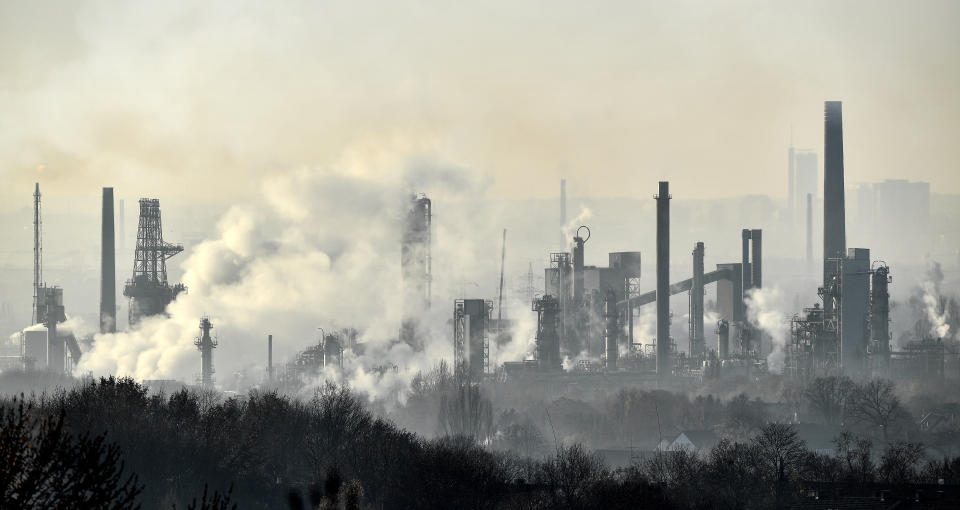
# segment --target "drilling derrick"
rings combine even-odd
[[[218,342],[210,336],[210,331],[213,327],[211,322],[208,317],[203,317],[200,322],[201,335],[195,340],[194,344],[201,353],[201,384],[204,389],[213,388],[213,375],[214,371],[213,367],[212,352],[213,348],[217,347]]]
[[[143,199],[139,201],[140,209],[133,275],[132,279],[127,281],[123,294],[131,299],[129,310],[129,322],[131,326],[137,324],[142,317],[163,314],[167,306],[181,292],[187,290],[183,284],[169,285],[167,280],[166,263],[167,259],[183,251],[183,245],[167,243],[163,240],[160,208],[158,199]]]

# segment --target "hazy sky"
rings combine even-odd
[[[905,177],[932,182],[933,192],[960,193],[956,141],[960,139],[960,2],[863,1],[859,2],[566,2],[553,0],[542,2],[155,2],[2,2],[0,10],[0,209],[28,207],[32,181],[40,179],[47,193],[98,195],[100,185],[118,186],[122,195],[224,201],[255,193],[263,177],[279,169],[337,166],[347,173],[364,174],[366,162],[383,157],[424,157],[477,171],[489,180],[488,195],[507,198],[555,196],[559,175],[568,177],[573,195],[649,196],[660,178],[670,178],[674,194],[694,198],[752,193],[785,194],[786,156],[792,125],[794,145],[822,151],[822,101],[844,100],[847,183]]]

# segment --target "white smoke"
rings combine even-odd
[[[944,277],[940,263],[932,260],[928,265],[926,273],[926,279],[921,284],[923,306],[930,326],[928,333],[936,338],[947,338],[950,329],[948,311],[945,309],[941,311],[940,301],[942,296],[941,291],[941,287]]]
[[[397,342],[403,299],[400,279],[399,246],[406,201],[413,191],[425,191],[435,202],[444,202],[443,223],[434,222],[433,263],[435,274],[453,274],[466,267],[495,274],[495,267],[486,268],[480,259],[493,259],[481,250],[498,229],[477,220],[469,208],[450,204],[482,192],[486,183],[467,170],[435,164],[429,160],[407,157],[416,150],[384,144],[365,157],[363,149],[348,150],[341,163],[325,169],[302,168],[272,177],[264,183],[262,201],[235,205],[222,217],[213,236],[192,248],[182,265],[188,290],[168,307],[169,317],[148,317],[130,331],[96,336],[92,350],[83,356],[77,373],[130,375],[136,379],[178,378],[192,383],[199,374],[199,356],[193,343],[201,316],[209,316],[220,341],[213,360],[221,386],[235,374],[248,373],[243,379],[258,381],[265,366],[267,334],[274,334],[275,365],[314,342],[318,326],[330,330],[347,327],[358,329],[362,355],[347,350],[340,380],[374,398],[396,398],[418,370],[428,370],[441,359],[453,357],[448,321],[455,282],[434,277],[434,305],[421,322],[424,326],[423,353]],[[390,365],[396,370],[378,369]]]
[[[536,339],[537,319],[536,314],[531,311],[531,303],[526,302],[518,296],[512,295],[507,298],[506,307],[513,321],[510,333],[510,341],[502,345],[491,342],[490,362],[492,366],[499,366],[508,361],[520,361],[534,358],[536,346]]]
[[[745,294],[745,302],[748,322],[756,328],[770,337],[772,344],[772,349],[767,358],[768,366],[771,371],[779,373],[783,370],[785,358],[785,348],[790,337],[790,329],[789,324],[785,318],[787,309],[784,293],[777,287],[768,287],[749,289]]]
[[[574,218],[568,220],[566,224],[562,226],[562,234],[565,241],[565,248],[570,249],[574,243],[572,239],[576,233],[577,229],[592,217],[592,211],[588,208],[582,205],[581,204],[580,210]]]

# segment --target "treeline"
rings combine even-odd
[[[4,400],[0,453],[0,508],[126,508],[134,500],[146,508],[351,508],[488,508],[493,509],[600,508],[765,508],[786,506],[800,498],[799,486],[810,481],[840,481],[900,483],[954,481],[960,476],[960,459],[925,461],[921,444],[895,441],[878,447],[870,438],[843,434],[836,439],[836,456],[811,453],[790,425],[764,423],[748,440],[724,440],[710,452],[657,452],[638,460],[630,468],[611,470],[596,456],[579,445],[540,439],[550,454],[531,458],[497,447],[505,431],[482,440],[460,435],[427,440],[370,413],[360,399],[345,389],[328,384],[306,402],[269,392],[252,392],[246,396],[224,399],[214,392],[181,391],[170,395],[151,395],[133,380],[106,378],[37,398]],[[449,397],[442,407],[450,430],[480,430],[475,423],[490,423],[486,408],[465,404],[483,396],[468,387]]]

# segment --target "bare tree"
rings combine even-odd
[[[787,481],[789,477],[799,471],[806,449],[805,442],[798,437],[797,433],[791,425],[776,423],[772,423],[764,426],[758,435],[753,439],[753,443],[756,447],[761,460],[765,465],[773,473],[778,484],[782,484]]]
[[[882,455],[878,472],[882,480],[887,483],[911,483],[917,479],[917,467],[924,455],[924,448],[921,444],[900,441],[889,445]]]
[[[850,417],[861,423],[875,426],[880,428],[885,442],[888,437],[890,426],[908,415],[895,393],[895,386],[893,382],[885,379],[873,379],[856,387],[852,393],[848,410]]]
[[[834,439],[837,456],[843,464],[846,477],[851,480],[860,483],[873,482],[875,468],[872,458],[872,442],[864,438],[859,438],[846,431]]]
[[[492,430],[493,422],[492,403],[482,395],[478,384],[464,383],[442,397],[439,414],[439,421],[442,432],[447,435],[457,435],[471,437],[480,442],[489,437]]]
[[[854,388],[854,384],[848,377],[840,376],[830,376],[813,379],[804,390],[804,394],[812,410],[820,415],[827,424],[836,425],[841,423],[845,406]]]

